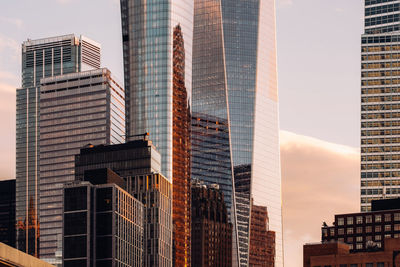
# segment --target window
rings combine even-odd
[[[352,243],[354,239],[352,238],[354,237],[348,237],[347,239],[347,243]]]
[[[381,226],[375,226],[375,232],[381,232]]]
[[[385,222],[390,222],[391,220],[391,214],[385,214],[384,218],[385,216]]]
[[[381,215],[375,215],[375,222],[381,222],[382,220],[382,219]]]
[[[338,231],[338,235],[344,235],[344,228],[339,228]]]
[[[391,231],[391,225],[385,225],[384,228],[385,226],[384,230],[385,228],[385,232]]]
[[[395,232],[396,231],[400,231],[400,224],[395,224],[394,227]]]
[[[358,267],[357,264],[350,264],[350,267]]]
[[[380,241],[381,239],[381,235],[375,235],[375,241]]]
[[[377,265],[377,267],[384,267],[384,262],[378,262]]]
[[[338,242],[344,243],[344,238],[338,238]]]
[[[356,232],[357,233],[359,234],[363,232],[362,229],[362,227],[357,227]]]
[[[368,226],[364,229],[366,229],[366,233],[371,233],[372,231],[372,226]]]
[[[328,232],[327,229],[322,229],[322,233],[323,237],[327,237],[328,236]]]
[[[373,263],[366,263],[366,267],[373,267]]]
[[[384,237],[387,238],[391,238],[391,234],[385,234]]]
[[[363,248],[363,244],[361,243],[357,243],[356,245],[356,249],[362,249]]]
[[[340,264],[340,267],[347,267],[347,264]]]
[[[395,213],[394,216],[394,220],[396,221],[400,221],[400,213]]]
[[[353,217],[347,217],[347,223],[348,225],[352,225],[353,223]]]
[[[372,217],[373,216],[369,215],[365,217],[366,219],[366,223],[372,223]]]
[[[335,230],[336,229],[332,228],[330,230],[330,236],[335,236]]]
[[[363,237],[361,236],[357,236],[356,239],[357,242],[362,242],[363,241]]]
[[[361,216],[357,216],[356,219],[356,223],[358,224],[362,224],[363,222],[363,217]]]
[[[340,226],[344,225],[344,218],[340,217],[342,218],[338,218],[338,225]]]
[[[347,228],[347,234],[353,234],[353,228],[351,227],[349,228]]]

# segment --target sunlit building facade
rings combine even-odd
[[[62,249],[62,206],[63,202],[62,193],[63,184],[75,180],[75,155],[79,154],[80,149],[90,144],[95,145],[117,144],[125,142],[124,97],[124,90],[115,80],[107,68],[93,70],[50,77],[41,80],[40,95],[40,178],[39,188],[40,192],[39,210],[40,230],[40,258],[52,263],[57,263],[56,259],[60,258]]]
[[[70,33],[69,35],[33,40],[29,39],[22,44],[22,87],[17,89],[16,98],[16,194],[17,248],[32,255],[39,256],[39,238],[40,234],[38,217],[39,193],[39,121],[40,82],[42,78],[77,72],[100,67],[100,45],[93,41],[83,36],[78,37]]]
[[[400,75],[400,2],[393,0],[365,0],[365,6],[364,33],[361,39],[361,139],[361,211],[369,211],[371,207],[371,200],[400,197]]]
[[[161,172],[172,183],[174,195],[173,200],[174,246],[173,253],[175,266],[190,266],[190,144],[189,140],[190,122],[188,118],[190,110],[192,81],[192,45],[193,23],[193,1],[178,0],[170,1],[121,0],[121,17],[124,63],[124,72],[126,95],[126,126],[127,140],[136,135],[148,132],[155,146],[160,153],[162,165]]]
[[[218,1],[202,0],[195,0],[193,42],[192,111],[199,120],[192,120],[192,137],[193,143],[192,162],[199,166],[203,160],[206,164],[198,171],[194,164],[192,172],[193,178],[203,179],[201,173],[211,173],[217,169],[221,174],[214,182],[211,174],[206,175],[206,181],[220,184],[226,198],[233,228],[232,259],[233,266],[249,266],[250,198],[254,198],[254,204],[268,208],[270,230],[276,232],[275,266],[283,266],[282,222],[281,209],[281,185],[279,143],[277,76],[276,65],[275,6],[275,0],[260,1],[254,0],[222,0]],[[228,169],[216,164],[210,164],[212,157],[221,159],[228,162]],[[214,142],[225,142],[228,136],[228,152],[219,146],[210,146]],[[220,122],[228,129],[227,134],[217,133],[216,129]],[[214,156],[204,158],[198,150],[203,149]],[[214,124],[214,129],[209,129],[207,125]],[[200,142],[207,142],[203,146]]]

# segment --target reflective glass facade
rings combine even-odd
[[[361,39],[361,145],[361,211],[369,211],[371,207],[371,201],[376,199],[400,197],[400,77],[400,36],[399,32],[400,18],[399,1],[365,0],[365,31]]]
[[[16,208],[17,232],[17,248],[32,255],[39,256],[39,247],[38,243],[39,235],[38,209],[39,199],[39,120],[40,80],[45,77],[76,72],[100,67],[100,45],[82,36],[77,38],[74,34],[56,37],[25,41],[22,45],[22,88],[17,89],[16,142],[16,193],[17,199]]]
[[[255,205],[267,207],[270,219],[270,229],[276,232],[276,247],[275,266],[283,266],[281,203],[281,188],[279,142],[278,107],[276,61],[275,14],[275,0],[266,1],[252,0],[241,1],[235,0],[195,0],[193,44],[193,73],[192,106],[193,114],[201,114],[201,117],[213,117],[214,121],[226,122],[228,130],[229,153],[223,152],[225,156],[221,157],[221,149],[211,149],[201,143],[209,144],[218,140],[207,127],[202,128],[192,119],[193,176],[214,171],[217,164],[209,164],[210,159],[203,156],[197,149],[205,149],[204,153],[214,153],[212,157],[230,161],[230,170],[225,168],[220,177],[212,182],[221,184],[228,202],[228,207],[231,211],[230,219],[234,225],[233,238],[233,266],[249,266],[249,243],[250,197],[253,197]],[[220,138],[219,143],[227,142],[225,138]],[[201,162],[206,163],[201,167]],[[213,177],[209,174],[205,177]]]
[[[174,226],[175,231],[174,256],[175,264],[179,266],[190,266],[190,195],[189,136],[190,120],[183,117],[189,115],[191,99],[192,75],[193,2],[184,0],[121,0],[121,12],[125,83],[126,93],[126,112],[127,118],[126,129],[128,140],[134,135],[142,134],[149,131],[152,141],[161,155],[162,166],[161,171],[164,176],[171,181],[173,186]],[[186,120],[186,125],[180,124]]]
[[[62,185],[75,179],[75,155],[79,154],[81,148],[89,144],[95,145],[118,144],[125,141],[124,89],[116,83],[108,69],[98,69],[89,71],[68,74],[42,79],[40,90],[40,181],[39,185],[40,193],[39,217],[40,223],[40,257],[49,261],[59,255],[54,255],[58,251],[62,251],[61,243],[62,227]]]

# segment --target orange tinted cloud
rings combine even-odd
[[[359,212],[359,191],[360,179],[359,163],[360,157],[358,149],[328,142],[284,131],[281,131],[281,154],[282,176],[284,239],[285,267],[302,267],[302,247],[304,243],[320,241],[322,221],[326,221],[330,225],[333,221],[334,215],[340,213]]]

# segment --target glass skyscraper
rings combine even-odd
[[[400,61],[400,2],[396,0],[365,0],[365,6],[364,33],[361,38],[361,211],[371,211],[371,200],[378,199],[400,197]]]
[[[277,76],[276,63],[275,10],[275,0],[262,1],[258,0],[195,0],[193,42],[192,111],[194,115],[192,122],[192,176],[210,183],[219,183],[223,191],[231,214],[230,219],[233,224],[233,266],[248,266],[249,262],[250,205],[252,197],[255,205],[267,208],[270,221],[270,230],[276,231],[276,249],[275,266],[283,266],[282,222],[281,215],[281,185],[279,143]],[[227,143],[227,149],[223,148],[222,143]],[[222,145],[212,145],[218,142]]]
[[[25,41],[22,45],[22,87],[17,89],[16,126],[16,194],[17,248],[32,255],[39,256],[39,247],[38,243],[39,237],[38,207],[39,203],[39,118],[40,82],[42,78],[76,72],[100,67],[100,45],[83,36],[67,35],[56,37]]]
[[[125,84],[126,94],[126,125],[127,141],[133,136],[149,132],[151,139],[162,157],[162,165],[161,172],[173,185],[173,219],[174,231],[173,258],[175,266],[190,266],[190,144],[189,140],[190,122],[189,116],[191,99],[192,75],[193,1],[179,0],[121,0],[121,13]]]

